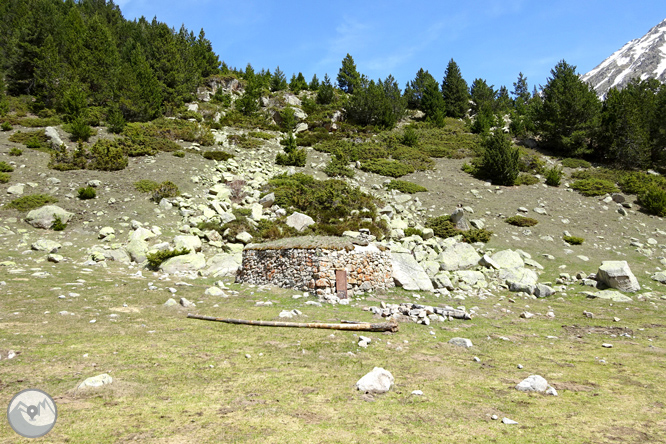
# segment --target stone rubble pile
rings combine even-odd
[[[388,304],[382,302],[380,307],[373,306],[364,309],[382,317],[402,321],[409,321],[429,326],[431,321],[443,322],[455,319],[471,319],[472,314],[467,312],[464,307],[455,308],[448,306],[440,307],[436,307],[412,303]]]

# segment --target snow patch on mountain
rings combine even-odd
[[[655,78],[666,83],[666,19],[640,38],[630,41],[595,68],[586,74],[582,76],[582,80],[591,84],[599,96],[603,97],[613,87],[622,88],[634,78],[644,79]]]

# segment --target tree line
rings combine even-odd
[[[602,102],[588,84],[581,81],[575,67],[562,60],[553,68],[546,84],[530,93],[526,79],[521,72],[511,92],[504,86],[497,88],[478,78],[468,85],[455,61],[450,59],[441,81],[422,68],[402,91],[393,76],[374,80],[360,73],[350,54],[343,59],[334,84],[327,74],[321,81],[315,73],[309,83],[300,71],[288,80],[278,65],[273,72],[267,69],[257,72],[249,63],[244,70],[228,67],[214,52],[202,29],[197,36],[183,26],[178,31],[154,19],[126,20],[112,0],[6,0],[0,4],[0,114],[6,109],[5,93],[13,96],[30,95],[33,113],[45,109],[55,110],[71,120],[82,119],[90,107],[101,107],[110,120],[147,121],[171,112],[194,98],[197,88],[205,78],[215,75],[233,76],[244,81],[245,92],[234,106],[247,116],[257,112],[261,95],[287,90],[297,94],[304,90],[313,91],[319,105],[329,105],[341,94],[348,120],[362,126],[393,128],[408,109],[421,111],[426,121],[436,126],[444,126],[446,117],[467,119],[471,132],[487,134],[494,128],[501,128],[518,138],[532,137],[555,155],[565,157],[584,157],[629,168],[643,169],[663,165],[666,142],[666,88],[657,80],[635,80],[622,90],[612,89]]]

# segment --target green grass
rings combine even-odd
[[[145,291],[147,281],[131,278],[117,267],[97,268],[90,274],[65,263],[48,279],[28,279],[30,272],[15,274],[0,316],[3,330],[0,403],[6,405],[21,389],[38,387],[54,397],[58,408],[58,422],[46,439],[50,442],[230,442],[245,443],[320,442],[407,443],[442,442],[550,443],[565,442],[665,442],[663,419],[666,390],[662,383],[665,327],[653,321],[663,317],[664,303],[610,304],[572,293],[565,297],[530,301],[502,291],[492,298],[469,297],[465,304],[477,306],[480,314],[472,320],[434,323],[430,327],[407,323],[395,334],[363,333],[373,340],[367,349],[358,348],[354,332],[245,326],[186,319],[186,313],[245,319],[277,320],[280,310],[300,309],[303,322],[378,321],[361,307],[412,300],[411,292],[396,290],[344,306],[312,307],[290,296],[303,292],[226,283],[240,294],[224,298],[202,295],[213,279],[187,280],[194,285],[178,287],[177,296],[198,302],[194,309],[162,307],[172,283],[155,281],[161,291]],[[353,385],[375,366],[386,368],[396,377],[394,389],[367,402]],[[540,374],[560,392],[558,397],[521,393],[513,387],[530,374]],[[111,385],[87,391],[74,390],[85,378],[108,372],[115,380]],[[58,299],[70,283],[85,279],[85,295]],[[517,317],[525,304],[534,314],[554,310],[556,320],[541,316],[528,320]],[[446,343],[455,336],[469,338],[475,346],[467,351]],[[8,427],[0,428],[0,442],[17,442],[17,435]],[[418,303],[440,305],[447,302],[423,292]],[[494,414],[519,421],[518,426],[506,426],[489,418]],[[8,349],[22,352],[14,360],[4,361]],[[255,307],[255,300],[274,302],[272,307]],[[595,313],[594,320],[581,316],[583,309]],[[613,349],[601,349],[602,342],[613,343]],[[410,395],[418,388],[425,396]],[[58,315],[63,309],[75,315]]]
[[[571,188],[579,192],[585,196],[601,196],[619,191],[613,182],[602,179],[590,178],[592,179],[586,179],[578,180],[571,184]]]
[[[386,186],[386,190],[392,190],[394,189],[404,193],[413,194],[419,192],[428,192],[427,188],[414,183],[408,181],[398,180],[391,180]]]

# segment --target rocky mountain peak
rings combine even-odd
[[[666,18],[641,38],[630,41],[592,70],[582,76],[582,80],[591,84],[599,96],[603,97],[613,87],[621,88],[628,84],[633,78],[643,79],[654,78],[666,83]]]

